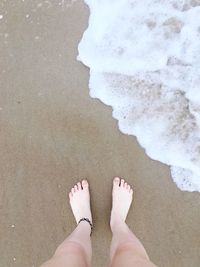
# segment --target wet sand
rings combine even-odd
[[[1,2],[1,14],[7,13],[0,21],[0,174],[0,256],[0,267],[37,267],[51,256],[56,248],[75,227],[75,222],[68,202],[67,193],[78,179],[86,178],[90,181],[93,217],[95,227],[93,235],[93,266],[99,267],[106,266],[108,262],[111,234],[109,228],[112,180],[116,174],[125,178],[135,187],[134,204],[131,208],[128,221],[130,227],[142,241],[151,258],[158,266],[169,267],[198,267],[200,263],[200,241],[199,234],[200,212],[200,193],[181,192],[171,180],[168,167],[148,158],[134,137],[124,135],[119,132],[116,121],[111,116],[112,109],[89,97],[88,83],[89,73],[88,69],[76,60],[78,43],[86,27],[89,11],[82,1],[76,1],[70,6],[66,0],[63,5],[59,5],[59,1],[17,1]]]

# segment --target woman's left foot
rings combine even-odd
[[[89,185],[87,181],[86,180],[82,180],[82,181],[77,183],[71,190],[69,194],[70,204],[75,218],[77,223],[78,223],[80,219],[85,218],[89,219],[92,224],[92,219],[90,205],[90,200]]]

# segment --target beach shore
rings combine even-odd
[[[119,131],[116,120],[112,119],[112,110],[97,100],[90,98],[88,86],[89,70],[77,60],[77,47],[83,33],[87,26],[89,11],[82,1],[76,1],[72,4],[66,1],[37,1],[21,1],[3,2],[2,8],[0,52],[1,56],[0,67],[1,78],[0,95],[0,214],[1,219],[0,230],[0,267],[38,266],[50,257],[56,248],[75,227],[75,221],[69,206],[67,193],[78,180],[86,177],[90,184],[94,226],[93,241],[93,265],[99,267],[108,265],[111,234],[109,227],[112,182],[113,176],[125,177],[134,188],[134,201],[127,220],[128,224],[145,246],[152,261],[159,266],[170,267],[197,267],[200,263],[199,230],[200,215],[199,211],[200,201],[200,194],[180,191],[170,177],[169,167],[148,158],[134,137],[124,135]]]

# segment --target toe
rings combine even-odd
[[[120,186],[123,187],[124,187],[124,181],[125,183],[124,179],[121,179],[121,181]]]
[[[130,188],[130,185],[127,185],[127,189],[130,193],[131,186]]]
[[[128,185],[127,182],[124,183],[124,187],[126,190]]]
[[[130,193],[133,194],[133,189],[130,189]]]
[[[78,191],[78,186],[76,185],[74,186],[75,192]]]
[[[78,181],[77,188],[78,186],[78,190],[81,190],[82,188],[80,181],[79,183]]]
[[[71,191],[72,194],[76,193],[75,192],[75,188],[73,187]]]
[[[87,180],[83,179],[85,180],[82,180],[82,185],[83,189],[88,187],[88,183]]]
[[[118,177],[116,177],[113,179],[113,183],[118,186],[120,185],[120,178]]]
[[[69,194],[69,198],[72,199],[73,195],[71,191]]]

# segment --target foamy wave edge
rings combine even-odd
[[[90,68],[90,78],[89,85],[91,97],[100,99],[105,104],[113,107],[113,117],[119,121],[119,128],[123,133],[136,136],[138,141],[149,156],[170,166],[173,180],[181,190],[190,191],[200,191],[200,79],[200,9],[198,1],[172,1],[147,0],[144,7],[140,1],[128,1],[116,0],[114,4],[112,0],[86,0],[91,10],[88,27],[79,45],[79,54],[78,59]]]

